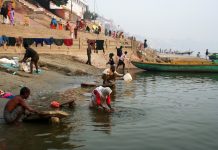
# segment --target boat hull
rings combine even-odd
[[[132,61],[132,64],[138,68],[148,71],[157,71],[174,72],[218,72],[218,65],[216,64],[205,64],[199,65],[193,64],[195,65],[185,64],[168,64],[152,63],[148,63],[138,62]]]

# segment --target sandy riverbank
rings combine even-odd
[[[92,66],[87,65],[78,61],[75,57],[70,56],[58,55],[40,55],[40,66],[43,71],[41,75],[31,75],[22,71],[17,71],[15,75],[12,73],[16,71],[10,71],[1,67],[0,70],[0,89],[14,93],[14,94],[18,94],[21,87],[26,86],[30,88],[32,92],[29,99],[31,104],[37,107],[45,108],[50,105],[50,101],[55,100],[62,102],[65,102],[73,99],[78,100],[83,96],[83,94],[91,90],[92,89],[83,89],[79,88],[82,82],[88,82],[95,81],[101,83],[101,74],[102,70]],[[1,54],[0,58],[6,56],[10,58],[15,55],[8,55]]]
[[[30,88],[32,92],[30,99],[31,104],[38,107],[43,108],[48,107],[51,101],[55,100],[63,102],[74,100],[78,100],[82,98],[84,93],[91,92],[92,89],[81,89],[79,85],[83,82],[96,82],[100,85],[102,83],[101,74],[103,70],[93,66],[86,65],[82,59],[74,56],[49,54],[40,54],[40,60],[39,65],[42,70],[42,74],[38,75],[31,75],[22,71],[8,71],[7,69],[0,67],[0,89],[11,92],[15,94],[18,94],[21,87],[26,86]],[[154,61],[158,58],[157,55],[147,50],[146,56],[145,60]],[[190,61],[193,61],[194,57],[190,57],[180,56],[174,57],[167,55],[162,57],[168,57],[172,59],[176,59],[178,61],[181,59],[190,59]],[[15,54],[0,54],[0,58],[6,57],[7,58],[11,58],[14,56],[18,56],[21,61],[23,54],[19,55]],[[101,62],[101,66],[106,66],[104,61],[100,61],[106,59],[99,56],[104,54],[95,55],[99,57],[93,57]],[[131,59],[139,60],[136,55],[132,55]],[[14,72],[17,73],[13,76]]]

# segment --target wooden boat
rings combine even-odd
[[[193,64],[189,63],[185,64],[186,63],[182,64],[162,63],[150,63],[140,62],[132,61],[132,64],[138,68],[148,71],[159,71],[176,72],[218,72],[218,64],[213,63],[197,64]]]
[[[194,52],[192,51],[187,51],[181,52],[177,51],[176,53],[175,51],[175,54],[180,55],[190,55]]]

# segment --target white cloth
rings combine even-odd
[[[105,69],[102,73],[103,74],[109,75],[111,71],[110,72],[110,68]],[[119,74],[119,73],[115,71],[114,73],[118,75],[121,75],[122,77],[122,74]]]
[[[8,18],[3,17],[3,22],[4,24],[8,24],[9,22],[9,18],[7,17]]]
[[[2,58],[1,60],[0,58],[0,62],[5,64],[9,64],[16,65],[16,61],[14,60],[10,60],[6,58]]]
[[[119,60],[124,61],[124,60],[126,57],[125,53],[124,55],[123,53],[121,57],[119,57]]]
[[[109,74],[110,70],[110,68],[105,69],[102,73],[103,74]]]

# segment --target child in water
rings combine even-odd
[[[114,55],[115,54],[111,53],[109,55],[109,61],[106,63],[111,65],[109,66],[114,66],[115,64],[113,57]]]

